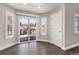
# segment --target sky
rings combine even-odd
[[[28,17],[24,16],[23,15],[20,19],[20,22],[23,24],[28,24]],[[31,17],[29,22],[31,22],[29,23],[35,24],[36,20],[37,19],[32,18]]]

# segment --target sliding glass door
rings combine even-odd
[[[35,40],[36,38],[36,18],[32,17],[29,19],[29,23],[30,27],[29,25],[30,34],[29,32],[30,38],[30,40]]]
[[[25,41],[36,40],[36,18],[34,17],[21,16],[20,17],[20,40],[21,42]]]

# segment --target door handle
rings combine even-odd
[[[61,31],[59,30],[59,32],[63,32]]]

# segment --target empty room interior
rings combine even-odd
[[[0,55],[79,55],[79,4],[77,3],[0,3]]]

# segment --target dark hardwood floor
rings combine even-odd
[[[45,42],[32,42],[28,43],[24,43],[18,44],[9,48],[6,49],[0,52],[0,55],[74,55],[79,54],[79,47],[74,48],[67,51],[64,51],[58,47],[52,44]]]

